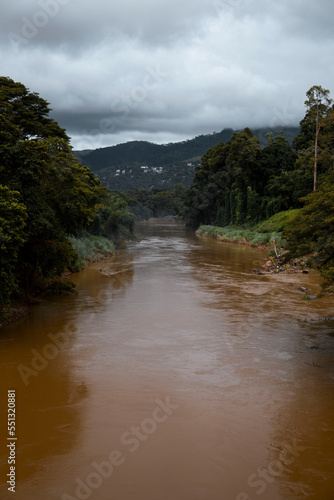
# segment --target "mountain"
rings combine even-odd
[[[182,183],[186,188],[190,186],[193,180],[196,166],[200,163],[200,159],[207,150],[218,143],[228,141],[233,133],[233,129],[225,129],[220,132],[206,135],[201,135],[186,141],[161,145],[143,141],[135,141],[95,150],[75,151],[74,153],[83,165],[88,166],[99,178],[102,184],[109,189],[127,192],[132,189],[139,188],[159,189],[172,188],[175,184]],[[290,142],[299,132],[299,127],[265,128],[253,130],[253,133],[259,138],[262,148],[267,144],[266,134],[270,132],[277,136],[282,130],[285,136]]]

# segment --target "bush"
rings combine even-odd
[[[79,258],[76,264],[79,268],[84,266],[85,263],[94,261],[102,257],[100,256],[106,257],[114,254],[115,248],[113,242],[108,239],[101,236],[95,236],[87,234],[77,238],[72,237],[70,240],[75,249],[77,253]]]
[[[275,232],[277,233],[282,232],[286,225],[292,220],[300,213],[301,209],[294,209],[280,212],[274,215],[268,219],[258,224],[252,228],[254,231],[262,233],[271,233]]]
[[[248,244],[252,246],[257,246],[264,245],[269,246],[273,241],[278,246],[284,243],[279,232],[274,232],[269,233],[263,232],[251,231],[246,229],[229,226],[225,227],[209,226],[200,226],[196,234],[200,236],[209,237],[222,241],[244,244]]]

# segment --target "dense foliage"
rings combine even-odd
[[[19,251],[25,241],[25,235],[24,230],[26,223],[27,213],[25,205],[19,202],[20,196],[18,192],[10,190],[8,187],[0,185],[0,285],[0,304],[8,305],[10,295],[15,285],[15,278],[14,273]]]
[[[80,164],[73,154],[65,131],[53,120],[48,116],[50,111],[48,103],[23,85],[1,76],[0,81],[0,246],[1,250],[0,263],[0,275],[1,279],[0,304],[7,305],[13,292],[24,290],[26,294],[32,293],[43,279],[59,277],[67,267],[71,267],[77,261],[77,255],[69,239],[69,235],[76,236],[85,228],[89,228],[98,217],[97,213],[106,206],[113,218],[114,228],[120,218],[119,213],[112,213],[114,201],[108,198],[107,191],[91,171]]]
[[[146,220],[152,218],[162,218],[170,216],[177,217],[182,217],[184,208],[184,198],[186,189],[182,184],[177,184],[171,189],[160,190],[138,189],[130,191],[126,196],[127,202],[131,210],[135,215],[137,220]]]
[[[267,146],[261,148],[258,138],[247,128],[240,132],[235,132],[226,143],[222,142],[208,150],[202,158],[201,166],[197,167],[194,182],[188,192],[186,218],[187,224],[195,228],[202,224],[211,224],[221,226],[232,224],[253,224],[281,211],[303,207],[303,202],[299,199],[310,193],[314,187],[315,167],[317,171],[317,180],[321,184],[333,163],[334,141],[334,111],[328,91],[314,85],[307,93],[305,104],[307,108],[306,114],[300,125],[300,134],[293,140],[293,147],[283,135],[267,134]]]
[[[257,224],[284,210],[293,219],[285,233],[291,255],[314,254],[310,262],[321,271],[326,280],[327,287],[334,283],[334,237],[333,233],[334,203],[333,193],[334,133],[334,109],[328,91],[319,86],[314,86],[306,94],[306,114],[300,124],[300,132],[291,145],[282,135],[274,136],[268,133],[266,146],[261,148],[258,138],[247,128],[241,132],[235,132],[226,143],[221,143],[209,149],[202,159],[201,166],[197,167],[194,181],[186,195],[185,219],[188,225],[195,228],[201,225],[209,225],[224,227],[233,224],[249,227]]]
[[[209,226],[202,225],[196,233],[198,236],[209,237],[221,241],[225,241],[235,243],[247,244],[251,246],[259,246],[264,245],[268,246],[272,244],[278,245],[281,244],[281,234],[275,231],[269,232],[260,232],[256,230],[252,231],[248,229],[244,229],[239,227],[229,226],[225,227]]]
[[[308,263],[312,266],[319,270],[324,279],[323,287],[327,291],[334,292],[334,169],[332,168],[328,175],[316,191],[311,193],[304,199],[305,205],[295,218],[288,224],[283,233],[284,237],[288,239],[290,255],[295,256],[310,256]]]
[[[307,194],[312,177],[304,179],[304,169],[293,170],[298,156],[288,141],[282,136],[268,136],[268,145],[262,149],[257,138],[252,134],[251,129],[247,128],[239,133],[234,133],[231,139],[212,148],[203,156],[201,166],[197,168],[194,182],[187,195],[187,204],[186,218],[187,224],[193,227],[197,227],[201,224],[209,224],[221,226],[236,224],[254,223],[263,220],[280,211],[294,208],[299,205],[298,199],[300,195]]]
[[[130,209],[126,195],[123,193],[113,192],[109,192],[103,204],[99,206],[92,223],[89,228],[89,233],[96,236],[101,236],[116,242],[121,239],[131,239],[134,234],[135,217],[133,212]]]

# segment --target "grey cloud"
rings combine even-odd
[[[318,1],[308,0],[298,0],[294,2],[287,2],[286,7],[286,15],[284,20],[284,24],[286,32],[295,37],[299,36],[303,39],[308,39],[313,41],[316,43],[319,39],[328,39],[333,37],[334,4],[333,4],[332,0],[322,0]]]
[[[106,38],[116,38],[120,36],[137,39],[149,44],[166,43],[175,43],[179,38],[183,38],[190,30],[198,31],[203,18],[216,16],[212,0],[202,0],[195,2],[188,0],[181,2],[177,0],[140,0],[124,0],[120,2],[81,0],[47,0],[31,1],[17,0],[6,5],[0,23],[2,36],[11,33],[23,37],[34,32],[34,25],[36,29],[36,36],[28,36],[30,42],[35,45],[51,45],[64,44],[72,50],[86,50],[88,43],[95,43]]]
[[[81,0],[16,0],[1,6],[0,27],[0,53],[3,73],[24,84],[50,102],[54,116],[73,138],[75,144],[109,145],[135,138],[168,142],[228,127],[296,125],[303,116],[305,93],[315,83],[330,89],[334,78],[332,63],[334,37],[331,27],[334,11],[334,4],[328,0],[280,0],[184,0],[124,0],[120,2]],[[55,10],[44,26],[37,27],[35,35],[25,39],[22,34],[23,18],[35,23],[41,10],[45,12],[53,6]],[[16,44],[7,36],[20,35],[24,40]]]

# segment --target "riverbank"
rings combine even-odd
[[[281,232],[276,231],[270,232],[263,232],[235,227],[201,226],[196,232],[197,236],[203,238],[209,238],[217,241],[250,246],[268,250],[268,255],[261,267],[253,269],[254,274],[262,275],[282,273],[287,274],[303,273],[305,274],[309,272],[306,263],[306,259],[300,258],[296,258],[286,261],[286,251],[284,248],[284,241],[281,236]]]
[[[229,226],[225,227],[207,226],[203,225],[196,231],[196,235],[203,238],[210,238],[219,241],[246,245],[256,247],[271,248],[271,246],[280,247],[283,243],[280,232],[260,232],[248,229],[245,229],[238,227]]]
[[[110,240],[100,236],[87,235],[77,238],[69,238],[78,255],[77,259],[72,268],[65,271],[61,277],[55,280],[48,280],[39,284],[38,291],[27,299],[16,299],[12,301],[9,308],[0,311],[0,329],[9,324],[17,321],[28,315],[30,310],[31,305],[42,302],[45,296],[71,294],[76,293],[75,286],[69,279],[73,272],[78,272],[84,269],[85,266],[90,263],[102,261],[114,255],[116,251],[115,244]],[[122,241],[118,245],[122,247]]]
[[[103,260],[113,255],[114,255],[116,249],[113,241],[101,236],[97,236],[86,234],[82,236],[74,238],[75,237],[69,238],[72,244],[78,255],[78,260],[76,263],[78,270],[82,269],[86,264]]]
[[[0,329],[5,326],[11,323],[19,320],[28,315],[29,311],[29,307],[28,304],[21,302],[17,301],[13,301],[11,305],[10,309],[2,311],[1,315],[0,316]]]
[[[282,238],[282,230],[297,216],[300,210],[298,209],[280,212],[250,228],[244,228],[236,226],[231,226],[220,227],[209,225],[202,225],[195,233],[201,237],[207,237],[221,241],[266,248],[272,248],[277,255],[277,248],[284,248],[285,242]]]

